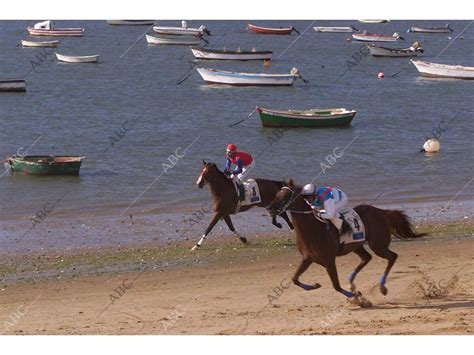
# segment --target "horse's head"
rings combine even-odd
[[[203,160],[203,165],[196,183],[200,189],[201,188],[207,183],[211,182],[216,176],[223,175],[223,174],[217,167],[215,163],[213,163],[207,162]]]
[[[297,205],[300,200],[302,200],[301,192],[302,188],[294,184],[293,180],[291,178],[288,183],[284,183],[284,184],[280,191],[278,192],[273,200],[267,207],[269,211],[272,218],[278,215],[287,209],[298,208]]]

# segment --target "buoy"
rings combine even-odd
[[[349,36],[346,40],[349,42],[352,40]]]
[[[379,72],[377,76],[379,79],[383,79],[384,77],[384,73],[383,72]]]
[[[433,138],[432,139],[428,139],[424,144],[422,149],[419,151],[423,152],[432,153],[437,153],[440,149],[440,144],[438,140]]]

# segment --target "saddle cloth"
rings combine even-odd
[[[356,242],[365,241],[365,227],[360,217],[354,209],[350,208],[344,208],[338,211],[341,213],[352,228],[353,233],[346,233],[340,237],[340,243],[348,244]]]
[[[257,204],[261,202],[261,198],[259,188],[257,182],[253,179],[249,179],[243,182],[243,183],[245,191],[245,200],[241,201],[239,201],[239,207],[248,205]],[[238,191],[237,182],[234,181],[234,185],[237,193],[238,195]]]

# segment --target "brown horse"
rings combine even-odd
[[[372,257],[364,247],[364,241],[351,243],[340,247],[338,230],[330,223],[322,219],[316,218],[310,206],[301,195],[302,188],[295,185],[291,179],[280,191],[268,207],[272,216],[286,210],[290,212],[297,236],[296,245],[303,257],[302,261],[292,279],[293,283],[307,291],[319,288],[321,284],[308,285],[299,281],[299,277],[314,262],[326,268],[334,289],[348,297],[353,297],[359,304],[364,305],[359,299],[360,292],[356,292],[354,281],[355,277],[368,263]],[[392,234],[401,239],[423,237],[426,233],[415,233],[409,218],[400,210],[384,210],[368,205],[359,205],[354,208],[364,223],[366,234],[366,240],[376,255],[388,260],[388,264],[380,280],[380,290],[382,294],[386,295],[388,291],[385,285],[388,274],[397,259],[398,255],[389,249]],[[352,291],[346,291],[340,286],[335,261],[337,256],[345,255],[352,252],[356,253],[361,259],[360,263],[349,276]]]
[[[218,221],[222,218],[233,233],[237,235],[244,244],[247,244],[247,239],[239,234],[234,227],[230,215],[240,212],[243,212],[255,206],[262,207],[266,207],[274,198],[283,186],[283,182],[274,181],[262,179],[255,179],[258,185],[261,197],[261,202],[257,204],[242,206],[237,212],[238,196],[232,179],[219,170],[215,163],[208,163],[203,160],[203,166],[196,183],[200,189],[207,183],[209,186],[213,201],[213,210],[215,213],[201,238],[198,242],[192,249],[193,251],[199,247]],[[294,228],[286,212],[284,212],[278,214],[286,221],[291,230]],[[282,225],[276,221],[277,213],[272,216],[272,224],[281,229]]]

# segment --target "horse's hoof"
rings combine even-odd
[[[196,244],[195,246],[191,248],[191,251],[193,251],[197,250],[200,246]]]
[[[356,291],[356,287],[354,283],[352,281],[350,284],[350,289],[353,293],[354,292]]]
[[[246,245],[250,244],[249,243],[248,240],[244,237],[240,237],[240,240]]]
[[[313,289],[317,289],[321,288],[321,284],[317,283],[316,282],[313,286]]]
[[[363,308],[370,308],[372,307],[372,303],[369,300],[363,299],[360,302],[360,307]]]
[[[281,229],[282,228],[282,224],[280,223],[276,223],[274,224],[277,228]]]
[[[294,228],[293,224],[289,224],[289,228],[292,230],[294,230]]]
[[[380,285],[380,291],[383,295],[387,295],[388,291],[388,290],[384,285]]]

